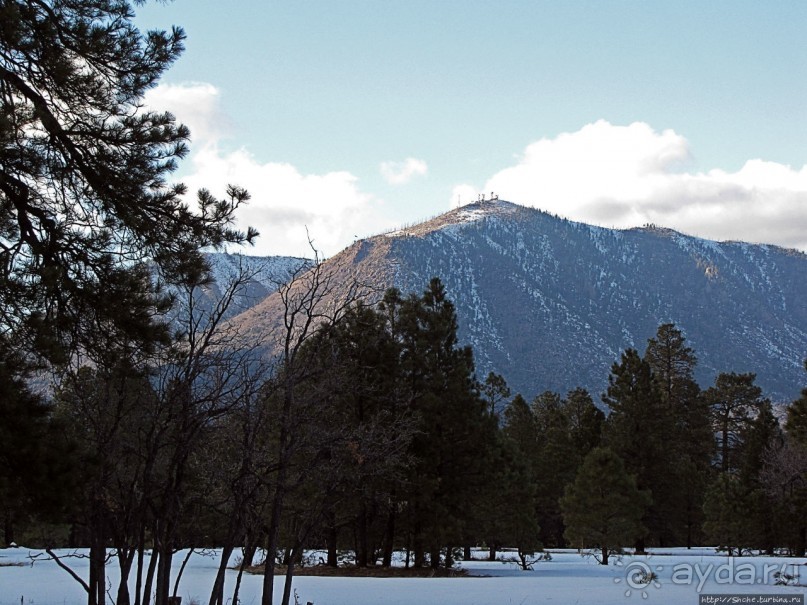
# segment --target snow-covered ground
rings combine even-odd
[[[446,578],[355,578],[298,576],[293,582],[300,602],[318,605],[527,605],[541,603],[603,605],[639,602],[673,605],[698,605],[699,595],[716,594],[786,596],[793,600],[779,602],[802,603],[807,589],[807,560],[779,557],[753,557],[729,558],[710,549],[657,549],[647,556],[622,556],[606,568],[574,551],[551,551],[551,560],[536,563],[532,571],[521,571],[515,563],[476,561],[460,562],[472,577]],[[51,561],[31,561],[29,557],[42,552],[25,548],[0,549],[0,605],[72,605],[87,602],[80,585]],[[207,602],[218,561],[217,554],[205,556],[193,554],[185,571],[178,592],[185,604]],[[260,603],[261,577],[244,575],[240,598],[242,604]],[[87,559],[71,559],[70,564],[83,578],[87,575]],[[790,586],[776,585],[776,571],[795,576]],[[649,570],[656,574],[657,579],[648,584],[635,580]],[[229,571],[226,593],[231,595],[236,572]],[[109,564],[110,583],[115,587],[115,564]],[[182,562],[183,552],[174,558],[177,570]],[[277,579],[276,595],[282,594],[281,580]],[[764,602],[746,599],[733,602]],[[64,555],[70,551],[62,550],[57,554]]]

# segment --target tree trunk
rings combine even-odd
[[[226,568],[234,548],[232,544],[232,540],[228,540],[228,544],[223,547],[220,563],[211,593],[209,601],[209,605],[224,605],[224,588]]]
[[[291,596],[293,576],[295,563],[302,554],[302,543],[298,541],[292,550],[292,555],[286,571],[284,585],[284,591],[281,605],[289,605]]]
[[[392,563],[392,558],[394,547],[394,542],[396,519],[396,505],[394,495],[391,500],[391,507],[388,515],[385,533],[383,549],[382,566],[385,567],[390,567]]]
[[[729,468],[729,455],[728,432],[728,420],[726,419],[722,428],[722,438],[721,451],[722,455],[721,468],[724,473],[728,472]]]
[[[101,503],[96,498],[92,505],[90,534],[91,534],[89,555],[90,561],[89,578],[88,605],[104,605],[106,597],[105,592],[106,588],[105,565],[106,567],[105,521]]]
[[[173,553],[171,548],[163,544],[159,548],[159,558],[157,566],[156,589],[155,605],[169,605],[168,600],[171,588],[170,586],[171,568]]]
[[[7,547],[15,542],[13,512],[10,510],[6,510],[4,521],[4,542]]]
[[[273,601],[274,578],[275,572],[275,555],[277,551],[284,496],[285,466],[281,465],[279,472],[278,483],[276,487],[272,506],[272,510],[267,541],[266,556],[263,580],[261,605],[272,605]]]
[[[602,559],[601,564],[607,566],[609,561],[609,550],[607,546],[603,546],[602,549]]]
[[[797,557],[805,557],[807,549],[807,527],[803,526],[798,529],[798,538],[795,547],[794,555]]]
[[[467,544],[463,547],[463,560],[468,561],[472,559],[471,545]]]
[[[686,547],[688,550],[692,548],[693,516],[693,508],[691,500],[688,500],[687,505],[686,541]]]
[[[244,555],[243,556],[242,561],[239,567],[232,598],[231,603],[235,604],[239,603],[239,595],[241,583],[244,571],[247,567],[252,565],[256,548],[254,545],[248,543],[243,550]],[[247,538],[249,543],[250,538]]]
[[[489,547],[489,551],[488,560],[490,561],[494,561],[496,560],[497,552],[497,546],[495,543],[491,543]]]
[[[243,561],[244,567],[249,567],[253,565],[255,559],[255,555],[257,551],[257,547],[256,538],[248,536],[247,541],[247,545],[243,549]],[[257,540],[259,541],[259,537]]]
[[[144,530],[141,530],[141,534],[139,539],[139,543],[137,549],[137,564],[136,575],[135,598],[135,605],[141,605],[142,583],[143,577],[145,549]]]
[[[337,547],[338,531],[335,525],[335,520],[331,513],[329,516],[329,521],[327,529],[327,563],[326,561],[327,566],[335,568],[338,567],[338,551]]]
[[[367,516],[366,504],[363,500],[360,502],[359,511],[356,520],[356,563],[357,567],[366,568],[369,560],[368,547]]]
[[[413,545],[412,549],[414,557],[414,568],[421,568],[425,566],[425,548],[423,544],[422,537],[416,533],[413,541]]]
[[[143,605],[150,605],[151,597],[151,590],[153,585],[157,564],[159,560],[159,556],[156,549],[152,548],[149,564],[146,577],[146,581],[143,590]]]
[[[448,569],[452,568],[454,564],[453,553],[453,546],[450,544],[446,546],[445,564],[445,568]]]
[[[120,580],[117,593],[116,605],[130,605],[131,600],[128,583],[136,551],[134,548],[118,548],[118,555],[120,571]]]
[[[274,584],[275,566],[274,558],[277,551],[280,527],[286,492],[286,480],[292,452],[289,433],[294,400],[292,383],[288,373],[290,362],[287,350],[285,366],[287,373],[284,389],[283,408],[280,420],[280,430],[278,448],[278,472],[271,512],[267,540],[267,548],[262,590],[261,605],[272,605]]]
[[[433,569],[438,569],[440,565],[440,547],[437,545],[433,545],[430,549],[430,567]]]
[[[194,551],[194,547],[190,547],[182,563],[176,578],[172,594],[169,598],[168,602],[172,605],[179,605],[182,598],[177,596],[179,585],[187,565]],[[178,597],[180,601],[177,601]]]

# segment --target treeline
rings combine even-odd
[[[567,410],[579,394],[573,391],[564,401],[555,393],[540,394],[530,406],[518,397],[504,413],[504,431],[518,431],[520,448],[532,456],[535,480],[547,500],[536,507],[544,545],[598,548],[602,562],[607,564],[609,553],[630,546],[641,552],[647,546],[714,545],[736,556],[752,551],[783,551],[792,555],[804,556],[807,503],[807,443],[804,429],[807,418],[807,389],[788,409],[783,427],[774,415],[772,405],[755,383],[754,374],[721,373],[710,388],[702,391],[692,377],[698,359],[674,324],[662,324],[642,354],[629,348],[612,367],[603,401],[610,411],[589,443],[595,446],[582,455],[572,436],[577,423]],[[548,480],[564,477],[553,486]]]
[[[19,384],[2,399],[16,410],[16,424],[3,428],[16,447],[4,450],[12,464],[0,487],[6,542],[13,541],[15,525],[39,530],[45,546],[89,547],[91,565],[86,584],[90,603],[105,603],[107,557],[113,551],[123,577],[116,594],[116,603],[166,603],[175,586],[170,563],[179,549],[217,547],[224,551],[209,603],[224,603],[224,570],[239,550],[240,572],[266,555],[264,603],[271,602],[276,564],[283,564],[286,581],[282,602],[290,602],[292,572],[308,548],[324,549],[323,564],[336,566],[345,550],[357,566],[391,565],[394,551],[404,552],[406,566],[451,567],[457,557],[470,557],[471,546],[515,548],[525,569],[545,546],[596,549],[603,563],[623,547],[715,544],[735,555],[756,550],[804,555],[807,502],[807,390],[789,408],[783,429],[751,374],[722,374],[703,392],[692,378],[697,359],[674,324],[662,324],[642,355],[629,348],[613,366],[603,401],[611,411],[606,417],[585,389],[537,395],[531,402],[510,393],[502,377],[491,373],[483,383],[475,378],[472,350],[458,345],[456,311],[436,278],[420,296],[391,290],[372,307],[354,296],[323,313],[333,287],[320,265],[297,275],[279,291],[285,319],[277,336],[282,352],[276,365],[265,366],[240,346],[235,327],[221,322],[228,303],[249,278],[248,272],[237,277],[217,307],[201,311],[195,289],[188,290],[178,343],[155,357],[109,345],[109,360],[65,374],[50,404]]]

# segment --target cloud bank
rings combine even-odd
[[[652,223],[710,239],[770,243],[807,251],[807,164],[799,169],[759,159],[749,159],[736,173],[717,169],[694,171],[693,153],[685,137],[671,130],[657,131],[642,121],[621,127],[602,120],[577,130],[530,143],[513,164],[489,177],[480,191],[518,203],[533,206],[571,219],[607,227],[626,228]],[[396,226],[383,212],[385,204],[379,197],[361,189],[358,177],[344,170],[310,175],[285,162],[261,162],[247,150],[224,151],[220,145],[232,128],[220,105],[218,88],[204,82],[178,85],[161,85],[148,93],[146,103],[156,109],[168,109],[192,129],[192,155],[183,165],[183,180],[192,192],[204,187],[221,196],[229,182],[246,188],[253,195],[249,204],[239,211],[236,225],[243,229],[249,224],[262,232],[257,244],[246,253],[310,256],[309,236],[318,250],[330,256],[354,240]],[[426,161],[411,157],[399,162],[381,162],[379,171],[389,184],[398,186],[429,173]],[[451,206],[477,200],[480,188],[467,184],[459,184],[451,191]]]
[[[303,174],[292,164],[281,162],[261,162],[245,149],[224,152],[219,143],[227,136],[228,122],[220,107],[218,90],[210,84],[190,83],[179,85],[161,85],[148,93],[146,103],[152,108],[171,111],[192,130],[191,156],[183,165],[184,173],[181,179],[193,195],[199,188],[208,188],[215,196],[223,196],[229,183],[246,188],[252,196],[249,203],[238,211],[236,226],[242,229],[253,225],[260,233],[256,246],[242,249],[246,254],[312,256],[309,240],[320,253],[331,256],[356,238],[395,226],[378,211],[383,201],[360,189],[357,177],[346,171],[336,171],[323,174]]]
[[[412,158],[408,158],[402,162],[381,162],[380,169],[382,175],[387,182],[392,185],[401,185],[407,183],[417,176],[427,175],[428,169],[427,163],[423,160]]]
[[[670,130],[659,132],[640,122],[618,127],[605,121],[598,121],[572,133],[565,133],[551,139],[542,139],[529,145],[514,165],[500,171],[488,179],[482,190],[486,192],[494,191],[503,199],[540,208],[571,219],[608,227],[626,228],[652,223],[710,239],[771,243],[807,251],[807,165],[800,169],[759,159],[748,160],[738,172],[728,172],[717,169],[701,172],[690,171],[692,154],[686,138]],[[458,185],[451,197],[455,206],[458,193],[464,203],[470,201],[468,185]]]

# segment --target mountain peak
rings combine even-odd
[[[548,389],[562,393],[581,385],[595,396],[607,389],[607,377],[611,365],[628,346],[642,349],[661,323],[676,323],[700,358],[696,378],[707,387],[719,372],[756,372],[760,386],[776,401],[789,401],[799,393],[803,379],[803,357],[807,348],[807,256],[765,245],[716,243],[653,225],[623,231],[587,225],[503,200],[491,199],[458,207],[421,223],[359,241],[327,261],[326,269],[336,285],[358,280],[379,292],[392,285],[403,292],[420,292],[433,276],[440,277],[457,310],[460,341],[473,347],[479,376],[494,371],[504,375],[513,390],[531,396]],[[272,296],[241,317],[245,324],[266,325],[276,320],[277,303]]]
[[[491,217],[513,216],[520,213],[539,212],[539,211],[504,200],[494,199],[481,200],[460,206],[419,223],[408,225],[382,235],[393,238],[414,236],[421,237],[430,233],[451,227],[471,223]]]

